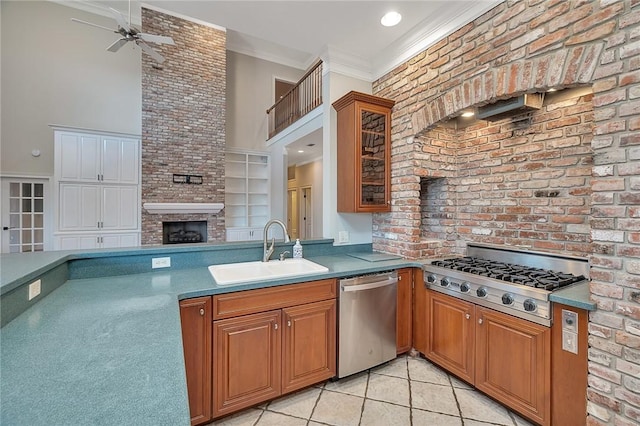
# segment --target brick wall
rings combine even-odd
[[[224,203],[224,169],[226,90],[226,32],[147,9],[142,8],[142,23],[144,32],[171,36],[177,45],[171,46],[150,44],[165,57],[166,61],[159,66],[146,54],[142,54],[142,202],[179,202]],[[215,215],[148,214],[143,208],[142,217],[142,244],[162,244],[162,221],[208,220],[208,241],[223,241],[225,237],[224,222],[224,210]],[[173,183],[173,174],[202,175],[203,185]]]
[[[458,250],[468,241],[521,242],[551,252],[587,253],[591,261],[591,297],[599,306],[589,319],[589,376],[587,425],[638,425],[640,416],[640,186],[640,0],[600,1],[508,0],[374,82],[374,94],[396,100],[392,118],[392,213],[374,215],[374,249],[420,256]],[[461,132],[442,125],[463,110],[524,93],[582,86],[592,87],[593,96],[583,96],[555,111],[548,106],[521,129],[511,119],[494,132],[495,123]],[[453,199],[421,194],[435,190],[457,194]],[[514,133],[513,143],[499,137],[504,133]],[[518,143],[523,133],[531,130],[527,143]],[[537,191],[560,191],[556,198],[548,192],[535,196]],[[584,121],[593,109],[593,123]],[[574,116],[565,112],[580,109]],[[483,161],[484,167],[471,165]],[[465,199],[465,207],[456,203]]]

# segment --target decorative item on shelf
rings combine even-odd
[[[195,175],[177,174],[173,174],[173,183],[194,184],[203,184],[203,177],[200,175]]]
[[[303,258],[303,248],[301,244],[299,239],[296,239],[296,242],[293,247],[293,257],[294,259],[298,259]]]

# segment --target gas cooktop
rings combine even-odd
[[[468,243],[466,257],[456,257],[434,260],[424,265],[424,282],[430,289],[443,293],[547,326],[551,324],[551,303],[548,295],[555,290],[588,281],[589,266],[586,258],[525,250],[511,247],[503,247]]]
[[[568,273],[501,262],[472,257],[457,258],[445,259],[432,262],[433,266],[456,270],[509,282],[533,287],[551,291],[555,289],[586,280],[582,274],[578,276]]]

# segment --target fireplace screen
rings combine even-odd
[[[207,241],[207,221],[179,221],[177,222],[163,222],[163,244],[197,243],[203,243]]]

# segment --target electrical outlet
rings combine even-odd
[[[29,283],[28,292],[28,300],[30,301],[41,293],[41,280],[39,279],[34,282],[30,284]]]
[[[171,266],[171,258],[169,257],[163,257],[161,258],[152,258],[152,267],[153,269],[160,268],[166,268]]]
[[[348,243],[349,241],[349,232],[347,231],[339,231],[338,236],[338,243]]]
[[[577,354],[578,352],[577,343],[578,345],[578,338],[577,334],[566,330],[562,330],[562,350],[570,352]]]

